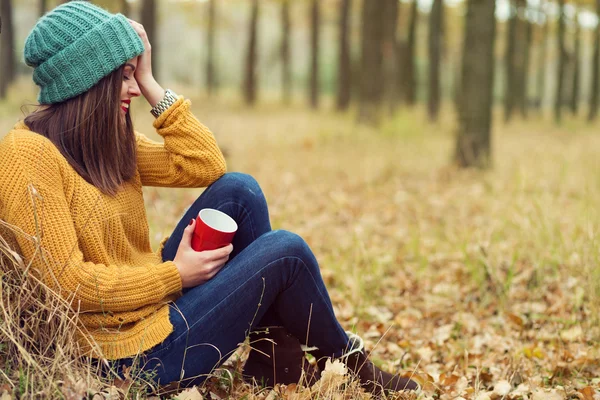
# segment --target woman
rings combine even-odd
[[[198,384],[238,346],[252,330],[262,332],[249,338],[265,351],[252,351],[244,370],[247,377],[267,384],[296,382],[301,378],[303,354],[299,340],[312,347],[321,367],[328,356],[344,360],[366,389],[377,394],[385,390],[419,390],[416,382],[381,371],[369,361],[359,337],[345,332],[337,321],[315,257],[301,237],[285,231],[271,231],[266,201],[256,181],[247,175],[226,172],[225,161],[212,133],[197,120],[190,110],[190,101],[162,88],[152,76],[150,44],[142,25],[83,1],[72,1],[55,8],[38,21],[25,42],[25,62],[34,68],[33,79],[40,88],[40,108],[15,125],[14,129],[0,142],[0,218],[18,228],[17,242],[23,255],[42,275],[47,283],[71,303],[83,327],[78,339],[83,352],[95,358],[113,360],[120,366],[129,366],[136,362],[160,384],[181,380],[184,385]],[[142,186],[207,187],[155,253],[151,249],[142,191]],[[215,208],[233,216],[239,227],[232,244],[218,250],[195,252],[190,246],[196,216],[201,208]],[[152,108],[157,133],[165,139],[160,144],[133,130],[129,108],[131,99],[143,95]]]

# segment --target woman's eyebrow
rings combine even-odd
[[[132,64],[130,63],[126,63],[125,66],[128,66],[132,68],[132,72],[133,70],[134,72],[136,67]]]

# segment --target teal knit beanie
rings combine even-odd
[[[26,39],[24,50],[24,58],[27,65],[34,67],[33,80],[40,88],[38,99],[39,104],[49,104],[61,102],[85,92],[128,60],[144,52],[144,45],[137,33],[122,14],[112,14],[101,8],[85,1],[71,1],[57,7],[40,18]]]

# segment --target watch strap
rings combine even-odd
[[[174,92],[169,89],[166,89],[164,97],[150,110],[151,114],[156,118],[165,111],[173,104],[177,101],[177,96]]]

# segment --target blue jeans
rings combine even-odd
[[[265,198],[257,182],[250,176],[238,173],[228,173],[208,187],[187,211],[174,230],[163,250],[163,260],[174,260],[183,231],[202,208],[214,208],[225,212],[236,220],[238,229],[233,241],[233,251],[228,262],[216,276],[202,285],[185,290],[183,295],[172,304],[169,317],[175,329],[163,342],[143,354],[139,367],[157,372],[155,379],[160,385],[181,380],[183,387],[201,383],[211,371],[227,359],[255,327],[282,325],[303,343],[319,348],[312,353],[317,357],[341,357],[348,344],[348,337],[336,318],[315,257],[305,241],[297,235],[283,230],[272,231]],[[131,365],[132,359],[125,359],[122,364]]]

